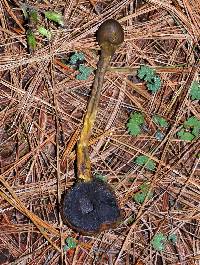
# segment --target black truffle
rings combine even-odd
[[[80,182],[75,185],[69,192],[65,194],[63,201],[63,207],[62,212],[64,221],[68,224],[73,228],[84,234],[91,234],[96,233],[100,231],[115,224],[119,221],[121,214],[120,210],[117,203],[115,196],[111,189],[107,184],[100,180],[95,179],[88,182]]]

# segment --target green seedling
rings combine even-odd
[[[181,129],[177,134],[180,139],[184,141],[192,141],[194,139],[194,135],[191,133],[184,130],[186,129]]]
[[[34,51],[36,47],[37,44],[35,35],[33,31],[35,26],[38,22],[38,15],[37,11],[33,9],[28,7],[24,4],[21,7],[21,8],[23,12],[24,17],[27,23],[27,25],[26,25],[28,28],[26,32],[27,42],[28,47],[30,52]]]
[[[141,132],[141,127],[144,123],[144,116],[140,113],[136,112],[132,114],[131,115],[128,122],[126,126],[127,126],[128,132],[131,135],[136,136],[140,134]]]
[[[189,119],[185,121],[183,125],[183,129],[182,127],[177,133],[178,136],[181,140],[192,141],[193,139],[198,137],[200,133],[200,120],[198,120],[195,116],[191,116],[193,117],[187,118]]]
[[[151,243],[153,247],[156,251],[162,251],[166,248],[165,247],[167,241],[167,237],[163,234],[161,233],[157,233],[159,234],[154,235],[153,240],[152,238]]]
[[[29,8],[27,5],[23,4],[22,3],[21,7],[25,20],[26,20],[30,23],[37,24],[39,20],[38,16],[38,12],[34,9],[33,8]]]
[[[159,76],[157,74],[156,76],[156,71],[148,66],[143,65],[138,69],[137,74],[137,75],[140,79],[145,81],[148,89],[149,90],[153,93],[157,92],[160,89],[161,85],[161,80]]]
[[[28,17],[30,21],[31,22],[35,24],[37,24],[39,19],[38,18],[38,14],[36,10],[32,9],[28,10]]]
[[[135,160],[135,162],[137,165],[144,166],[145,166],[146,169],[153,171],[155,170],[156,164],[153,160],[149,159],[150,158],[144,155],[142,155],[138,156]]]
[[[26,33],[27,37],[27,43],[30,51],[36,50],[35,49],[37,44],[36,43],[36,39],[34,34],[32,30],[29,29],[29,31],[28,29]]]
[[[76,52],[72,55],[71,55],[69,63],[72,65],[74,65],[78,62],[80,61],[84,61],[85,57],[85,55],[81,52]]]
[[[39,26],[38,28],[38,32],[43,36],[49,38],[47,39],[51,39],[51,32],[44,27],[43,26]]]
[[[38,12],[40,12],[34,9],[29,7],[24,4],[22,4],[21,8],[24,15],[25,19],[27,23],[27,28],[28,28],[26,33],[27,37],[27,43],[30,51],[33,51],[36,47],[37,44],[34,32],[37,28],[38,33],[49,39],[50,41],[51,37],[51,32],[40,24]],[[46,18],[57,23],[62,26],[64,25],[63,19],[62,15],[56,12],[52,11],[45,11],[44,14]],[[40,14],[42,12],[41,10]]]
[[[59,13],[52,11],[47,11],[45,12],[44,13],[45,17],[49,20],[54,22],[62,26],[64,26],[64,23],[63,16]]]
[[[176,234],[172,234],[168,236],[168,240],[173,244],[175,245],[177,241],[177,235]]]
[[[189,96],[190,95],[192,100],[200,100],[200,83],[196,81],[194,81],[191,86],[190,88],[190,92]]]
[[[69,237],[65,240],[66,244],[65,246],[64,244],[63,250],[66,251],[70,249],[73,249],[77,247],[77,242],[74,238],[70,237]]]
[[[200,120],[198,120],[195,116],[191,116],[193,117],[188,118],[188,120],[184,122],[184,127],[190,129],[192,129],[192,134],[196,137],[198,137],[200,132]]]
[[[89,76],[93,71],[93,69],[82,64],[80,64],[79,67],[79,74],[76,75],[76,79],[79,80],[87,80]]]
[[[151,81],[147,82],[147,86],[148,90],[149,90],[154,93],[158,91],[160,89],[161,85],[161,80],[159,76],[154,76]]]
[[[134,194],[133,198],[135,202],[139,204],[143,203],[149,191],[150,187],[150,185],[146,182],[143,183],[143,184],[139,186],[139,191]],[[152,193],[151,191],[148,197],[148,199],[151,199],[153,195],[153,191]]]
[[[79,52],[76,52],[72,55],[71,56],[69,62],[69,64],[73,66],[74,69],[76,69],[78,68],[79,73],[76,75],[76,79],[79,80],[87,80],[89,76],[93,71],[93,68],[88,67],[81,63],[85,60],[85,55],[83,53]]]
[[[166,120],[158,115],[154,115],[153,117],[153,121],[159,126],[165,128],[167,128],[169,124],[168,123]]]
[[[189,118],[184,122],[184,127],[187,127],[185,128],[190,127],[195,128],[196,127],[200,128],[200,120],[199,120],[194,116],[193,116]]]
[[[137,76],[142,80],[147,81],[145,82],[150,82],[154,77],[156,74],[155,70],[151,68],[148,66],[143,65],[141,66],[140,67],[137,72]]]

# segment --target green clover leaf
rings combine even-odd
[[[131,114],[130,118],[126,126],[127,126],[128,132],[131,135],[136,136],[140,134],[141,132],[141,127],[144,123],[144,116],[140,113],[134,112],[136,113]]]
[[[138,156],[135,160],[135,162],[137,165],[144,166],[145,164],[145,168],[147,168],[149,170],[154,171],[156,166],[156,163],[152,160],[148,158],[148,157],[144,155],[142,155]]]
[[[158,234],[154,235],[153,240],[152,238],[151,243],[153,247],[156,251],[162,251],[164,250],[167,239],[167,238],[164,234],[160,233],[156,233]]]

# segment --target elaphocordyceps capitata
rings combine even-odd
[[[95,76],[90,98],[84,119],[83,128],[80,134],[80,138],[77,145],[77,167],[78,181],[72,189],[64,195],[63,201],[62,212],[63,220],[74,229],[85,234],[97,233],[108,228],[112,227],[117,224],[121,216],[121,212],[116,199],[114,192],[108,184],[93,177],[91,171],[91,165],[88,145],[94,123],[96,118],[97,110],[105,73],[110,63],[110,61],[115,52],[115,51],[124,40],[124,32],[122,26],[115,19],[109,19],[101,24],[97,32],[97,40],[101,48],[100,58]]]

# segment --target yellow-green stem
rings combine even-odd
[[[94,123],[96,118],[97,108],[99,101],[102,85],[103,87],[104,76],[107,69],[108,68],[111,57],[102,52],[100,58],[93,85],[91,93],[91,97],[88,104],[86,114],[85,113],[83,128],[80,135],[80,140],[78,141],[77,152],[77,160],[78,178],[83,181],[89,181],[92,179],[91,170],[91,164],[89,154],[88,145]]]

